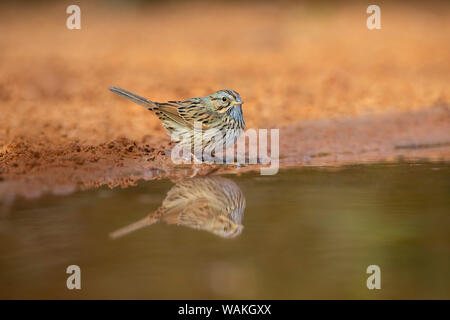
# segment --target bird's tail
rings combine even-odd
[[[145,227],[156,223],[159,222],[160,218],[160,211],[159,209],[153,213],[150,214],[144,218],[137,221],[131,224],[121,228],[109,234],[110,238],[115,239],[119,238],[133,232]]]
[[[149,110],[154,110],[155,106],[157,105],[153,102],[149,100],[130,92],[121,88],[113,86],[112,86],[108,89],[111,91],[132,101],[144,107]]]

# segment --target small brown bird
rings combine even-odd
[[[110,237],[115,239],[142,228],[160,222],[184,226],[201,230],[205,230],[225,238],[232,238],[240,234],[244,228],[241,223],[246,204],[244,195],[238,186],[231,180],[217,176],[203,176],[184,180],[178,183],[170,189],[161,206],[155,211],[144,218],[138,221],[111,233]]]
[[[109,88],[113,92],[126,98],[154,112],[162,122],[168,134],[174,142],[183,144],[188,146],[193,155],[194,143],[201,147],[203,154],[214,156],[215,151],[219,150],[223,151],[235,143],[244,130],[245,124],[242,112],[242,106],[243,102],[239,94],[233,90],[221,90],[207,96],[191,98],[183,101],[169,101],[164,103],[154,102],[122,89],[114,86]],[[194,131],[202,130],[202,134],[194,135]]]

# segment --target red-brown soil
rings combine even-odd
[[[179,99],[208,94],[227,87],[239,91],[244,100],[244,114],[248,128],[280,128],[280,154],[282,166],[331,165],[387,161],[450,161],[450,7],[437,4],[422,7],[386,4],[382,5],[382,30],[370,31],[365,27],[365,8],[356,5],[344,6],[285,5],[277,7],[266,4],[241,5],[234,3],[223,6],[204,3],[192,4],[151,5],[138,8],[110,6],[82,6],[82,30],[68,30],[65,26],[65,6],[61,3],[48,7],[34,6],[30,7],[4,6],[0,12],[0,38],[0,200],[11,200],[17,195],[34,197],[46,192],[62,193],[104,185],[127,186],[139,180],[192,174],[192,167],[176,168],[165,155],[170,149],[168,138],[156,117],[141,107],[110,93],[106,88],[116,85],[158,101]],[[258,165],[238,168],[231,167],[216,168],[221,172],[241,172],[257,170]],[[205,165],[199,175],[213,169]]]

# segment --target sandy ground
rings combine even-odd
[[[281,166],[330,165],[387,161],[450,161],[450,6],[434,3],[423,7],[383,4],[382,9],[382,30],[370,31],[365,27],[365,8],[355,5],[349,6],[285,5],[277,7],[266,4],[254,5],[174,4],[161,6],[82,5],[82,30],[68,30],[65,26],[65,6],[56,4],[51,7],[24,7],[4,6],[0,12],[0,29],[7,30],[0,35],[0,201],[10,201],[18,195],[35,197],[47,192],[62,193],[104,185],[127,186],[139,180],[191,174],[192,168],[176,168],[165,155],[170,149],[168,138],[156,117],[141,107],[114,95],[106,89],[111,85],[116,85],[157,101],[173,100],[208,94],[220,89],[229,88],[239,91],[244,100],[244,114],[248,128],[280,128]],[[259,168],[251,165],[237,170],[233,167],[215,168],[221,172],[243,172]],[[211,171],[206,166],[200,173]]]

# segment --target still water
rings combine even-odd
[[[281,171],[275,176],[248,174],[188,180],[175,183],[168,180],[144,182],[126,189],[100,189],[76,193],[70,196],[48,196],[32,201],[19,200],[9,208],[3,208],[0,217],[0,298],[163,299],[224,299],[385,298],[450,298],[450,164],[384,164],[338,168],[306,168]],[[81,269],[81,290],[68,290],[66,286],[66,267],[77,264]],[[381,270],[381,290],[367,290],[366,267],[377,264]]]

